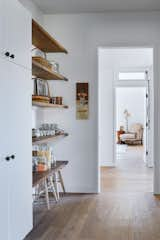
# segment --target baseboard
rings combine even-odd
[[[85,186],[68,186],[70,187],[66,188],[66,193],[69,193],[72,194],[70,193],[75,194],[97,194],[97,190],[94,186],[94,188],[87,186],[89,187]]]
[[[109,163],[100,165],[100,167],[115,167],[115,164],[112,162]]]
[[[65,195],[73,195],[77,196],[80,195],[78,196],[87,195],[94,195],[99,193],[95,193],[91,192],[93,193],[89,193],[75,192],[66,192]],[[62,194],[63,196],[63,193]]]

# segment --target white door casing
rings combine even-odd
[[[154,105],[153,96],[153,72],[152,74],[153,69],[149,67],[147,68],[146,66],[146,68],[126,69],[124,70],[127,72],[143,72],[147,71],[148,73],[148,75],[144,81],[135,80],[129,81],[119,81],[118,78],[118,73],[122,70],[122,73],[124,69],[118,69],[115,73],[114,90],[113,98],[114,106],[114,162],[116,163],[116,116],[116,103],[115,105],[116,100],[116,96],[115,92],[117,87],[144,87],[149,95],[149,103],[147,99],[146,103],[146,107],[150,106],[149,107],[148,109],[149,123],[149,128],[145,126],[145,132],[146,130],[145,137],[145,144],[146,142],[145,151],[144,155],[145,154],[144,158],[147,166],[149,167],[153,167],[153,120],[153,109]],[[149,86],[148,83],[148,76],[149,78]],[[147,152],[147,156],[146,154]]]

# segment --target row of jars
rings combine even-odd
[[[55,156],[53,152],[53,148],[52,147],[47,145],[48,144],[44,144],[40,145],[33,145],[32,150],[32,167],[34,172],[38,172],[45,171],[49,169],[51,169],[51,167],[56,165],[56,160]]]
[[[55,123],[50,124],[47,123],[43,124],[39,127],[41,128],[36,129],[32,129],[32,137],[37,137],[48,136],[52,136],[56,135],[60,133],[64,133],[64,130],[63,130],[58,127],[58,124],[53,124]]]

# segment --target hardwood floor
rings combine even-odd
[[[50,211],[46,211],[46,206],[42,204],[41,208],[37,207],[35,216],[36,226],[32,232],[25,240],[160,240],[160,202],[158,197],[153,196],[152,191],[152,170],[146,168],[138,155],[138,151],[134,157],[129,159],[130,163],[129,164],[127,155],[123,157],[121,164],[116,168],[102,168],[102,193],[97,195],[95,194],[86,194],[67,195],[57,204],[53,203]]]
[[[146,168],[143,159],[144,151],[142,147],[137,147],[131,146],[133,147],[129,147],[124,151],[123,151],[118,154],[118,158],[116,164],[117,168],[105,168],[105,167],[101,169],[101,184],[102,192],[110,191],[113,192],[117,191],[124,192],[153,192],[153,168]]]

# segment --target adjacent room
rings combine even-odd
[[[160,83],[160,2],[156,0],[49,0],[0,0],[0,108],[1,112],[0,119],[0,186],[1,192],[0,203],[0,240],[160,240],[160,149]]]
[[[123,157],[125,157],[125,153],[131,150],[137,152],[141,152],[141,162],[146,163],[146,87],[116,87],[115,91],[116,103],[116,154],[115,158],[117,164],[120,165]]]

